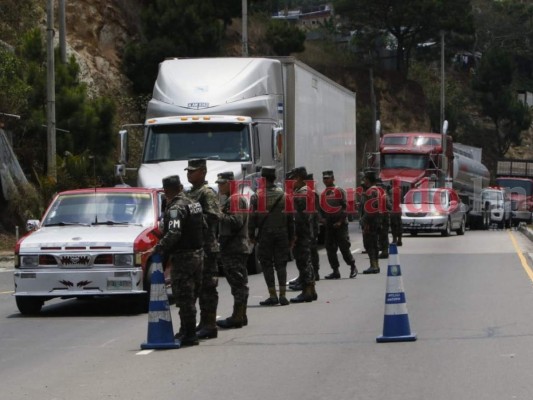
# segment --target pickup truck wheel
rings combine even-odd
[[[466,217],[463,217],[460,227],[457,231],[456,230],[457,235],[463,235],[465,234],[466,226]]]
[[[38,297],[28,296],[16,296],[16,302],[17,306],[21,314],[28,315],[34,315],[39,314],[44,304],[44,300]]]
[[[450,219],[448,219],[446,225],[445,229],[441,232],[441,235],[444,237],[446,237],[450,235],[451,233],[451,224]]]

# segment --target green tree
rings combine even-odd
[[[114,105],[109,98],[89,98],[86,85],[79,81],[79,68],[73,56],[64,64],[56,62],[55,76],[56,86],[56,130],[57,153],[61,155],[66,153],[77,154],[88,152],[97,158],[95,169],[102,182],[109,184],[113,178],[113,168],[109,161],[115,149],[115,136],[113,126],[115,111]],[[44,42],[40,30],[36,29],[25,34],[17,51],[21,65],[25,66],[21,69],[24,82],[32,89],[28,91],[26,105],[21,111],[22,118],[15,128],[15,146],[26,171],[31,170],[34,176],[38,177],[46,173],[46,118],[46,58]],[[74,180],[80,187],[87,184],[87,176],[93,176],[92,168]],[[58,60],[59,53],[56,49],[56,56]]]
[[[479,93],[479,100],[484,114],[490,117],[495,127],[492,138],[495,150],[499,157],[503,157],[512,144],[520,145],[522,132],[528,129],[532,123],[529,108],[517,99],[516,91],[513,85],[514,66],[511,57],[508,52],[497,48],[485,52],[472,83],[473,89]]]
[[[304,45],[306,34],[296,26],[286,21],[278,20],[270,20],[266,32],[266,39],[270,44],[275,54],[279,56],[286,56],[296,52],[301,52],[306,49]]]
[[[386,39],[389,34],[394,40],[391,44],[396,50],[396,70],[407,73],[411,56],[416,47],[420,43],[438,39],[440,30],[469,34],[473,33],[473,21],[470,0],[404,0],[400,1],[380,0],[334,0],[336,13],[343,16],[348,22],[348,27],[367,37],[367,48],[375,46],[372,42],[381,36]]]
[[[232,17],[241,14],[241,0],[224,1],[206,0],[193,1],[185,0],[157,0],[148,4],[142,13],[143,40],[129,44],[126,49],[124,57],[124,68],[126,75],[133,81],[134,89],[137,93],[147,93],[151,91],[156,77],[159,63],[168,57],[206,57],[218,55],[220,50],[225,28],[230,22]]]

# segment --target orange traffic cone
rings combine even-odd
[[[396,244],[392,243],[389,247],[389,253],[387,279],[387,291],[385,301],[385,311],[383,331],[383,335],[376,338],[376,342],[416,341],[416,334],[411,333],[409,320],[406,303],[406,297],[404,292],[400,264]]]
[[[165,285],[165,280],[162,266],[161,255],[153,254],[152,261],[153,271],[151,277],[151,283],[148,322],[148,330],[147,341],[141,344],[141,349],[175,349],[180,347],[180,342],[174,339],[173,329],[169,303]]]

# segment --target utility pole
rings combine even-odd
[[[441,74],[440,107],[440,125],[441,133],[443,133],[442,130],[445,118],[445,34],[444,30],[441,30]]]
[[[66,23],[65,4],[66,0],[59,0],[59,37],[60,55],[61,63],[65,65],[67,60],[66,53]]]
[[[47,0],[47,175],[54,183],[57,182],[56,155],[56,139],[55,84],[54,42],[53,44],[54,30],[54,0]]]
[[[242,0],[242,56],[244,57],[248,57],[248,34],[247,25],[248,25],[247,21],[248,17],[247,6],[247,1],[249,0]]]
[[[442,154],[441,168],[440,187],[445,187],[446,183],[446,178],[448,174],[447,141],[447,136],[446,138],[448,123],[445,124],[445,53],[445,43],[445,34],[444,30],[441,30],[441,69],[440,112],[440,126]]]

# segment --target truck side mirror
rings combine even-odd
[[[127,164],[128,160],[128,131],[126,130],[120,130],[119,133],[119,163],[122,164]]]
[[[272,155],[274,160],[276,161],[280,161],[282,160],[283,152],[284,148],[282,147],[284,146],[283,139],[283,128],[280,128],[276,127],[272,129]]]

